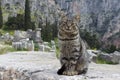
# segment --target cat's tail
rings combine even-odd
[[[65,70],[66,69],[65,64],[57,71],[58,76],[59,75],[63,75],[63,73]]]

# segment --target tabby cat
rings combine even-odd
[[[77,27],[77,24],[80,19],[79,16],[77,16],[72,19],[68,19],[68,17],[66,16],[62,16],[58,31],[59,46],[60,50],[60,59],[61,67],[58,71],[57,73],[60,75],[66,75],[70,76],[82,74],[87,72],[88,68],[88,64],[89,62],[88,60],[86,48],[84,43],[80,37],[78,25]]]

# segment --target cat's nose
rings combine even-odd
[[[70,30],[70,27],[68,26],[65,28],[68,30]]]

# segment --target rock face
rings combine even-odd
[[[91,61],[92,59],[94,63],[95,61],[96,63],[97,59],[100,59],[107,62],[108,63],[116,64],[120,64],[120,52],[116,51],[113,53],[107,54],[109,53],[104,53],[100,51],[99,53],[99,51],[97,52],[96,50],[97,54],[93,53],[96,51],[93,52],[92,50],[88,50],[88,51],[91,56]],[[91,53],[92,51],[92,55]]]
[[[36,52],[31,51],[33,52],[15,52],[2,55],[0,55],[0,80],[120,80],[120,65],[107,65],[103,64],[103,65],[91,63],[87,74],[85,75],[66,76],[62,75],[62,76],[57,75],[56,71],[60,68],[60,64],[58,59],[56,59],[55,54],[55,53]]]
[[[0,40],[3,41],[12,41],[14,37],[12,36],[8,33],[5,34],[1,36],[0,35]]]
[[[55,20],[58,15],[57,12],[57,8],[58,8],[55,4],[54,0],[28,0],[30,1],[30,5],[31,11],[32,21],[34,21],[37,28],[39,24],[40,21],[40,24],[45,25],[46,23],[46,18],[50,23],[54,23]],[[25,5],[25,0],[0,0],[2,1],[3,13],[7,14],[9,16],[16,16],[17,14],[24,13]],[[4,20],[6,21],[6,16],[4,16]]]
[[[115,30],[117,32],[114,32],[115,35],[115,33],[119,32],[120,27],[116,24],[120,22],[119,21],[118,19],[120,18],[119,12],[120,6],[119,7],[120,1],[118,0],[114,0],[116,1],[110,0],[98,0],[100,1],[92,0],[73,0],[75,1],[69,0],[59,0],[58,2],[61,6],[61,8],[63,8],[67,9],[67,6],[64,5],[70,4],[70,11],[74,11],[71,13],[76,14],[78,14],[80,11],[81,15],[81,23],[84,28],[86,27],[86,29],[91,30],[93,30],[99,32],[103,32],[101,33],[108,31],[109,33],[111,30],[111,33]],[[108,37],[112,35],[110,34],[108,34],[110,35],[105,37]],[[62,4],[60,3],[61,1],[62,3]],[[112,32],[111,29],[113,30]]]
[[[115,63],[119,63],[120,65],[120,52],[116,51],[115,52],[111,54],[112,58],[112,62]]]
[[[112,62],[112,58],[113,58],[111,55],[107,54],[102,53],[104,54],[100,54],[98,57],[103,60],[108,62]]]

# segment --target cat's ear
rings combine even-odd
[[[67,21],[67,16],[64,14],[61,15],[61,20],[63,21]]]
[[[73,20],[75,23],[79,23],[80,21],[80,15],[75,15],[77,16],[74,16]]]
[[[67,15],[62,11],[61,10],[59,17],[60,15],[61,21],[66,21],[67,19]]]

